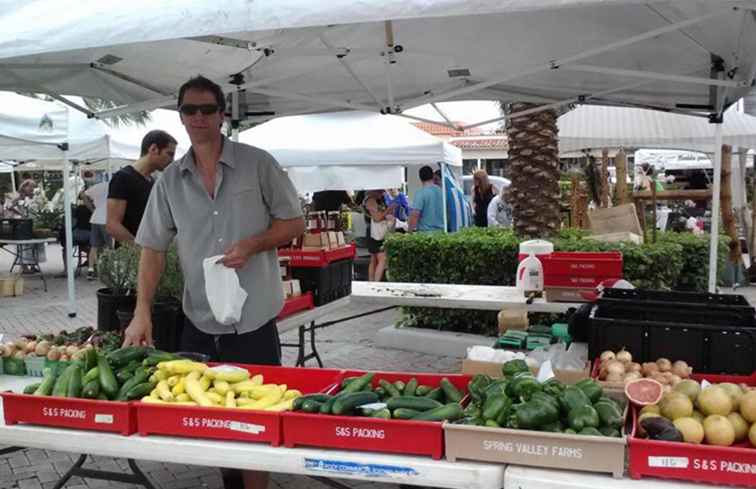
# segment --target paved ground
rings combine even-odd
[[[461,364],[460,359],[433,356],[376,347],[373,339],[378,329],[395,321],[397,312],[386,312],[339,324],[318,332],[318,349],[327,367],[439,372],[458,372]],[[81,277],[76,280],[77,316],[72,319],[67,316],[65,279],[48,278],[48,292],[44,292],[39,278],[28,278],[25,282],[25,295],[18,298],[0,298],[0,333],[12,338],[25,333],[57,332],[61,329],[72,329],[84,325],[94,325],[96,320],[96,289],[102,286]],[[50,489],[79,455],[69,453],[29,449],[0,457],[0,489]],[[138,464],[148,475],[157,488],[168,489],[200,488],[217,489],[223,488],[219,472],[216,468],[142,461]],[[277,474],[272,477],[270,489],[281,489],[327,488],[324,484],[305,477]],[[67,489],[92,489],[104,487],[123,489],[137,486],[78,478],[69,482]],[[59,247],[50,245],[47,255],[49,261],[41,267],[49,277],[63,271]],[[88,466],[105,470],[126,470],[126,460],[97,457]],[[359,489],[393,489],[398,486],[386,484],[346,482],[349,486]],[[351,307],[323,320],[335,319],[361,312],[361,308]],[[11,262],[9,255],[0,251],[0,271],[7,272]],[[293,365],[296,359],[295,349],[285,349],[284,364]],[[281,337],[284,342],[296,342],[296,331]]]

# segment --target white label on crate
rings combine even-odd
[[[679,468],[683,469],[688,468],[689,464],[689,459],[686,457],[671,457],[649,456],[648,459],[648,467],[667,468]]]
[[[353,438],[376,439],[385,439],[385,431],[381,429],[375,429],[355,427],[336,426],[336,437]]]
[[[96,413],[94,418],[94,422],[100,424],[113,424],[114,422],[114,416],[111,414],[100,414]]]
[[[55,417],[77,419],[86,419],[86,411],[84,410],[63,408],[57,408],[43,407],[42,414],[47,417]]]
[[[547,456],[577,459],[583,459],[582,449],[570,447],[564,447],[548,445],[529,444],[512,442],[506,442],[495,440],[483,440],[483,449],[487,451],[494,451],[515,453],[524,455],[539,456]]]
[[[235,421],[230,421],[228,427],[230,430],[235,431],[251,434],[258,435],[265,432],[266,430],[265,426]]]

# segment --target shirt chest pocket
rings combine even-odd
[[[226,206],[229,211],[230,223],[231,227],[239,229],[241,238],[260,233],[267,229],[269,225],[269,219],[265,204],[259,187],[246,186],[236,188],[231,194],[231,201],[226,203]]]

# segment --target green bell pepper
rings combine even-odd
[[[596,402],[601,398],[603,394],[603,389],[597,382],[592,379],[585,379],[576,383],[575,386],[582,390],[590,400],[592,404]]]
[[[487,397],[482,409],[482,417],[486,420],[497,420],[502,410],[509,410],[512,404],[510,399],[505,395],[501,394],[496,396]]]
[[[603,435],[609,437],[613,437],[617,438],[621,437],[621,435],[618,429],[613,428],[606,426],[602,426],[599,428],[599,432]]]
[[[560,433],[564,431],[564,427],[561,421],[557,419],[557,421],[543,425],[539,429],[540,431],[549,432]]]
[[[597,429],[600,423],[599,416],[595,409],[589,405],[585,405],[574,408],[570,411],[567,417],[569,427],[579,432],[585,428],[589,427]]]
[[[578,432],[579,435],[600,436],[605,436],[599,431],[594,427],[586,427]]]
[[[552,396],[557,397],[565,390],[565,386],[561,382],[555,378],[551,378],[542,384],[543,391],[548,394]]]
[[[559,398],[559,402],[563,412],[568,413],[578,407],[592,404],[589,399],[583,391],[577,387],[573,386],[568,386]]]
[[[507,395],[508,387],[511,381],[504,379],[495,379],[485,388],[484,393],[483,400],[490,396],[493,396],[501,394]]]
[[[530,400],[537,400],[535,399],[542,400],[548,402],[553,405],[555,409],[559,410],[560,408],[558,401],[556,398],[544,392],[539,391],[532,394]]]
[[[541,390],[541,384],[531,375],[527,376],[520,376],[513,379],[509,385],[508,392],[511,398],[527,401],[532,397],[532,394]]]
[[[520,359],[516,359],[507,362],[503,364],[502,369],[502,374],[506,377],[512,376],[519,372],[531,372],[527,364],[524,360]]]
[[[597,412],[599,416],[601,426],[606,426],[611,428],[618,429],[623,425],[623,420],[622,415],[614,403],[605,401],[600,401],[594,404],[594,408]]]
[[[468,391],[473,399],[477,401],[484,400],[485,396],[485,391],[487,387],[491,384],[491,378],[486,375],[478,374],[471,379],[468,384]]]
[[[514,412],[510,417],[508,424],[511,428],[520,429],[538,429],[543,426],[555,422],[559,417],[559,412],[551,403],[541,400],[532,400],[515,406]]]

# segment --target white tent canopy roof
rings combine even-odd
[[[676,149],[706,152],[712,152],[715,142],[715,126],[703,118],[641,109],[598,106],[581,106],[561,116],[558,120],[560,153],[564,154],[582,150],[606,148],[645,148]],[[723,127],[723,144],[751,149],[756,148],[756,118],[730,109],[725,113]]]
[[[39,0],[10,7],[0,15],[3,29],[0,33],[0,89],[24,88],[61,94],[97,96],[131,105],[127,110],[174,105],[177,86],[199,72],[222,83],[231,92],[230,76],[243,74],[242,112],[254,117],[271,118],[280,115],[348,109],[400,111],[435,100],[492,99],[508,101],[617,103],[671,110],[717,113],[746,93],[753,81],[756,56],[756,20],[749,10],[756,7],[756,0],[671,0],[663,1],[611,0],[378,0],[373,2],[290,0],[273,2],[225,1],[220,4],[198,0],[68,2]],[[710,83],[718,85],[720,94],[711,97]]]
[[[268,150],[284,168],[288,168],[290,177],[300,192],[309,192],[323,190],[348,190],[399,187],[404,181],[404,166],[430,164],[442,162],[459,168],[462,164],[461,150],[413,126],[403,119],[397,117],[368,112],[351,111],[277,118],[241,133],[239,141]]]

